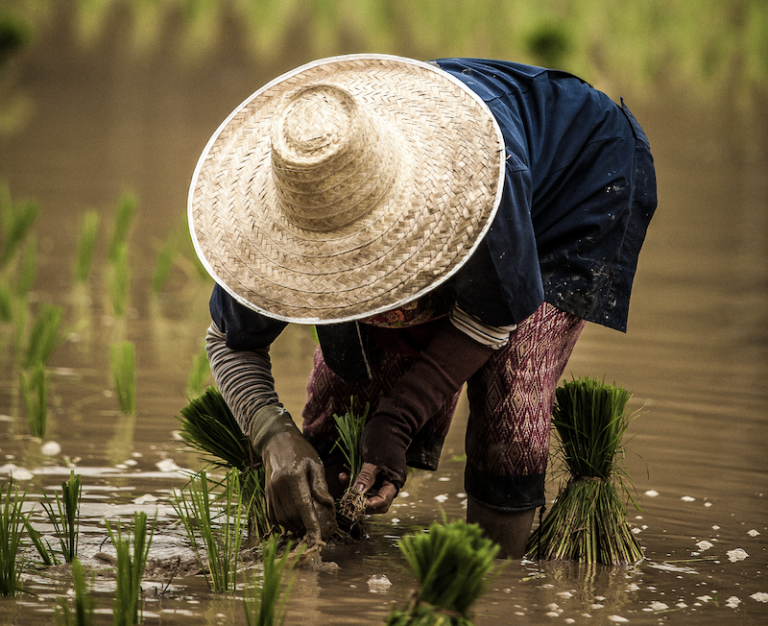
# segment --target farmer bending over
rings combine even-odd
[[[478,523],[508,557],[522,557],[536,508],[543,505],[553,394],[585,321],[624,331],[638,254],[656,205],[655,174],[647,139],[629,110],[568,73],[500,61],[447,58],[431,63],[377,55],[357,55],[316,61],[273,80],[238,107],[213,136],[199,161],[189,196],[190,225],[197,252],[216,282],[210,304],[212,322],[207,335],[208,354],[217,385],[266,464],[268,509],[272,520],[312,541],[328,538],[336,526],[331,492],[340,496],[342,464],[331,454],[336,432],[332,415],[345,413],[353,396],[356,413],[373,407],[363,435],[363,470],[352,483],[367,495],[368,513],[385,513],[405,483],[408,466],[435,470],[461,388],[466,384],[470,410],[466,434],[467,521]],[[289,322],[316,325],[320,344],[314,357],[301,433],[275,394],[268,348]]]

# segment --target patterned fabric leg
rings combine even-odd
[[[333,414],[343,415],[350,407],[350,398],[354,398],[352,409],[359,415],[364,411],[366,403],[370,403],[369,415],[373,413],[380,398],[391,390],[393,385],[410,367],[415,357],[408,356],[382,350],[372,350],[370,355],[371,367],[375,377],[372,381],[357,383],[345,383],[328,368],[323,359],[322,352],[319,347],[315,351],[313,367],[307,386],[307,400],[302,413],[304,435],[317,450],[324,462],[331,462],[331,450],[337,436]],[[454,413],[460,394],[456,394],[415,436],[407,452],[407,462],[410,467],[433,470],[437,469],[440,453]]]
[[[469,496],[484,506],[504,511],[526,511],[545,504],[544,487],[549,447],[551,416],[555,390],[576,342],[585,324],[583,320],[545,303],[513,332],[507,345],[492,356],[491,360],[468,382],[467,391],[470,410],[466,436],[467,465],[465,471],[465,488]]]

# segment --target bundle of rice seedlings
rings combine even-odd
[[[179,419],[181,423],[180,436],[193,449],[201,453],[201,457],[209,466],[221,468],[226,471],[233,468],[239,471],[240,485],[243,501],[248,507],[248,539],[265,536],[274,530],[267,516],[265,485],[265,472],[261,458],[243,433],[234,415],[218,389],[210,386],[202,395],[190,401],[188,405],[182,409]]]
[[[553,409],[553,419],[560,441],[560,453],[566,464],[569,477],[547,516],[528,540],[528,551],[534,558],[609,564],[634,564],[643,558],[643,553],[627,522],[626,500],[633,500],[627,486],[629,478],[620,462],[626,450],[620,445],[631,418],[625,407],[631,395],[623,388],[586,377],[566,382],[556,390],[556,403]]]
[[[472,606],[484,592],[489,576],[495,571],[494,561],[500,547],[484,537],[479,525],[456,521],[451,523],[433,524],[427,534],[407,535],[400,540],[399,546],[420,585],[408,604],[400,610],[394,608],[385,622],[386,626],[472,626],[470,610]]]
[[[353,405],[354,398],[350,398],[350,409],[343,416],[333,415],[337,430],[339,436],[333,449],[340,449],[345,459],[349,473],[349,486],[339,501],[337,508],[337,524],[342,531],[356,536],[365,536],[367,532],[364,515],[366,498],[364,494],[360,493],[354,489],[355,480],[362,468],[362,459],[361,440],[370,405],[367,402],[362,414],[358,415],[354,412]]]

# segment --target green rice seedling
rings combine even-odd
[[[567,382],[556,390],[556,403],[553,410],[553,420],[560,442],[560,453],[567,467],[568,479],[548,514],[528,540],[528,553],[537,558],[551,560],[565,560],[616,565],[634,564],[643,558],[643,553],[627,522],[626,500],[631,498],[627,484],[629,477],[619,464],[625,453],[622,441],[630,420],[626,407],[631,395],[623,388],[586,377]]]
[[[0,322],[8,323],[12,321],[14,316],[14,296],[12,290],[5,281],[0,281]]]
[[[42,505],[50,521],[59,540],[62,555],[66,563],[70,563],[77,557],[79,541],[80,501],[82,493],[81,477],[72,470],[69,479],[61,483],[61,497],[57,491],[55,495],[56,509],[47,494],[43,493],[44,501]]]
[[[137,211],[137,199],[131,192],[124,192],[121,196],[117,204],[113,229],[108,250],[108,260],[114,264],[118,259],[120,253],[120,249],[126,247],[128,236]]]
[[[145,571],[148,554],[154,534],[155,522],[149,529],[147,516],[145,512],[135,512],[133,523],[133,537],[123,535],[119,522],[114,532],[109,521],[105,520],[110,538],[116,551],[116,584],[115,597],[113,601],[113,626],[131,626],[141,623],[143,598],[141,586],[141,581]]]
[[[154,296],[160,293],[164,287],[174,263],[175,257],[177,253],[177,246],[172,233],[163,243],[159,249],[151,280],[151,292]]]
[[[16,282],[16,294],[17,298],[24,299],[27,297],[33,286],[37,271],[37,240],[34,236],[30,236],[27,240],[21,260]]]
[[[50,358],[51,354],[62,344],[63,338],[60,332],[60,328],[64,312],[62,307],[46,303],[41,306],[36,315],[31,328],[23,361],[23,368],[29,368],[37,363],[46,364]]]
[[[301,554],[291,554],[291,541],[284,547],[282,556],[278,556],[279,546],[279,538],[272,535],[263,545],[262,550],[263,572],[261,584],[254,575],[250,589],[245,589],[244,600],[247,626],[282,626],[285,620],[287,598],[295,578],[293,569]]]
[[[25,521],[25,526],[28,535],[33,545],[41,558],[43,565],[48,566],[57,565],[60,563],[53,549],[47,539],[43,539],[41,533],[34,528],[31,524],[28,516]]]
[[[114,315],[117,317],[121,317],[125,315],[128,305],[130,285],[130,274],[128,262],[128,249],[127,244],[123,242],[118,245],[110,264],[108,276],[108,289]]]
[[[189,397],[198,397],[204,393],[206,382],[211,378],[211,371],[205,345],[201,349],[193,358],[192,366],[189,375],[187,385],[187,392]]]
[[[74,278],[76,282],[82,284],[87,281],[91,273],[95,252],[99,237],[99,231],[100,217],[96,211],[91,210],[86,212],[82,218],[77,240],[77,245],[76,258],[74,268]]]
[[[472,626],[470,611],[472,606],[484,592],[490,575],[497,569],[494,563],[499,547],[484,536],[479,525],[456,521],[451,523],[433,524],[428,532],[403,536],[398,545],[419,584],[419,589],[404,608],[392,610],[385,624],[389,626]]]
[[[261,458],[243,433],[234,415],[218,389],[214,387],[208,387],[202,395],[190,401],[188,405],[182,409],[179,419],[181,423],[180,435],[187,445],[200,453],[202,458],[209,466],[226,470],[233,468],[239,471],[243,502],[247,504],[248,534],[250,539],[261,537],[274,531],[267,515],[265,487],[265,472]]]
[[[74,599],[74,609],[70,608],[65,598],[59,598],[59,607],[54,607],[57,625],[62,626],[90,626],[95,623],[95,612],[96,602],[94,597],[89,591],[85,576],[84,567],[78,559],[73,559],[72,564]]]
[[[244,531],[241,518],[243,503],[237,470],[229,470],[223,483],[224,491],[216,498],[221,504],[211,503],[215,494],[211,493],[207,473],[203,470],[198,476],[192,479],[185,490],[175,493],[173,505],[183,524],[200,566],[206,573],[206,580],[211,592],[220,593],[236,589],[239,563]]]
[[[36,202],[29,200],[13,201],[8,185],[4,183],[0,185],[0,269],[5,268],[11,261],[31,230],[39,215],[39,206]]]
[[[340,529],[345,532],[363,536],[366,534],[364,511],[365,511],[365,496],[354,489],[355,479],[362,469],[362,460],[361,441],[364,428],[369,413],[369,406],[367,402],[362,415],[357,415],[354,410],[354,398],[350,398],[350,409],[343,416],[333,415],[339,437],[333,448],[339,448],[345,458],[349,472],[349,486],[339,502],[337,509],[337,521]]]
[[[127,341],[111,346],[110,359],[113,380],[120,409],[123,415],[134,415],[136,411],[136,386],[135,363],[135,348],[133,342]]]
[[[41,439],[45,437],[47,422],[47,408],[50,376],[43,363],[37,362],[26,371],[22,370],[19,374],[19,383],[27,413],[28,422],[31,435]]]
[[[0,486],[0,596],[13,596],[24,587],[21,578],[24,562],[21,553],[23,531],[28,521],[28,516],[24,514],[23,507],[26,496],[26,490],[20,494],[17,487],[9,483]]]

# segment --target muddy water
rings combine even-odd
[[[29,475],[30,504],[69,475],[69,464],[84,477],[82,556],[90,566],[107,567],[95,554],[108,551],[103,520],[128,520],[136,509],[158,516],[158,529],[150,558],[162,564],[192,555],[170,508],[170,491],[184,483],[183,469],[200,467],[174,436],[178,411],[185,403],[187,376],[208,322],[206,304],[211,283],[197,279],[192,264],[180,260],[159,298],[150,296],[147,286],[161,242],[183,224],[186,189],[197,158],[210,134],[233,107],[267,79],[308,59],[292,58],[258,66],[245,60],[237,43],[227,42],[210,63],[186,67],[163,48],[150,57],[132,57],[119,24],[89,50],[72,43],[66,23],[49,30],[46,41],[19,61],[15,83],[33,108],[28,124],[18,134],[0,139],[0,174],[17,197],[30,196],[42,203],[35,298],[67,307],[68,340],[54,355],[47,440],[57,441],[62,452],[44,457],[40,442],[29,439],[6,340],[0,360],[0,480],[6,481],[10,464]],[[592,569],[513,562],[495,579],[477,607],[477,624],[602,623],[763,624],[768,618],[768,414],[768,132],[765,121],[727,101],[700,103],[693,94],[663,90],[656,99],[638,99],[633,112],[643,121],[654,148],[659,176],[660,208],[641,258],[627,336],[592,326],[585,331],[569,363],[568,374],[605,377],[631,390],[642,413],[632,425],[628,465],[643,511],[630,513],[648,558],[633,570]],[[300,571],[288,608],[287,624],[380,624],[392,603],[405,599],[413,583],[395,546],[398,536],[439,519],[442,510],[451,518],[463,516],[462,437],[466,408],[461,405],[438,473],[413,475],[390,515],[372,521],[371,538],[356,545],[327,550],[324,560],[338,564],[338,571]],[[80,213],[96,207],[107,229],[117,197],[126,187],[135,191],[141,203],[131,242],[132,299],[126,320],[112,318],[100,265],[87,289],[72,288],[71,267]],[[150,624],[245,623],[240,598],[211,596],[201,577],[165,569],[148,574],[145,622]],[[273,359],[281,399],[296,416],[300,412],[313,344],[307,332],[296,327],[279,339]],[[49,624],[55,599],[69,588],[55,571],[31,576],[26,585],[39,595],[0,600],[0,624]],[[138,415],[125,418],[118,412],[109,373],[109,344],[125,338],[135,342],[138,356]],[[109,622],[110,580],[103,576],[96,581],[102,623]],[[371,577],[385,575],[393,584],[387,588],[369,584]],[[36,514],[40,530],[50,531]]]

